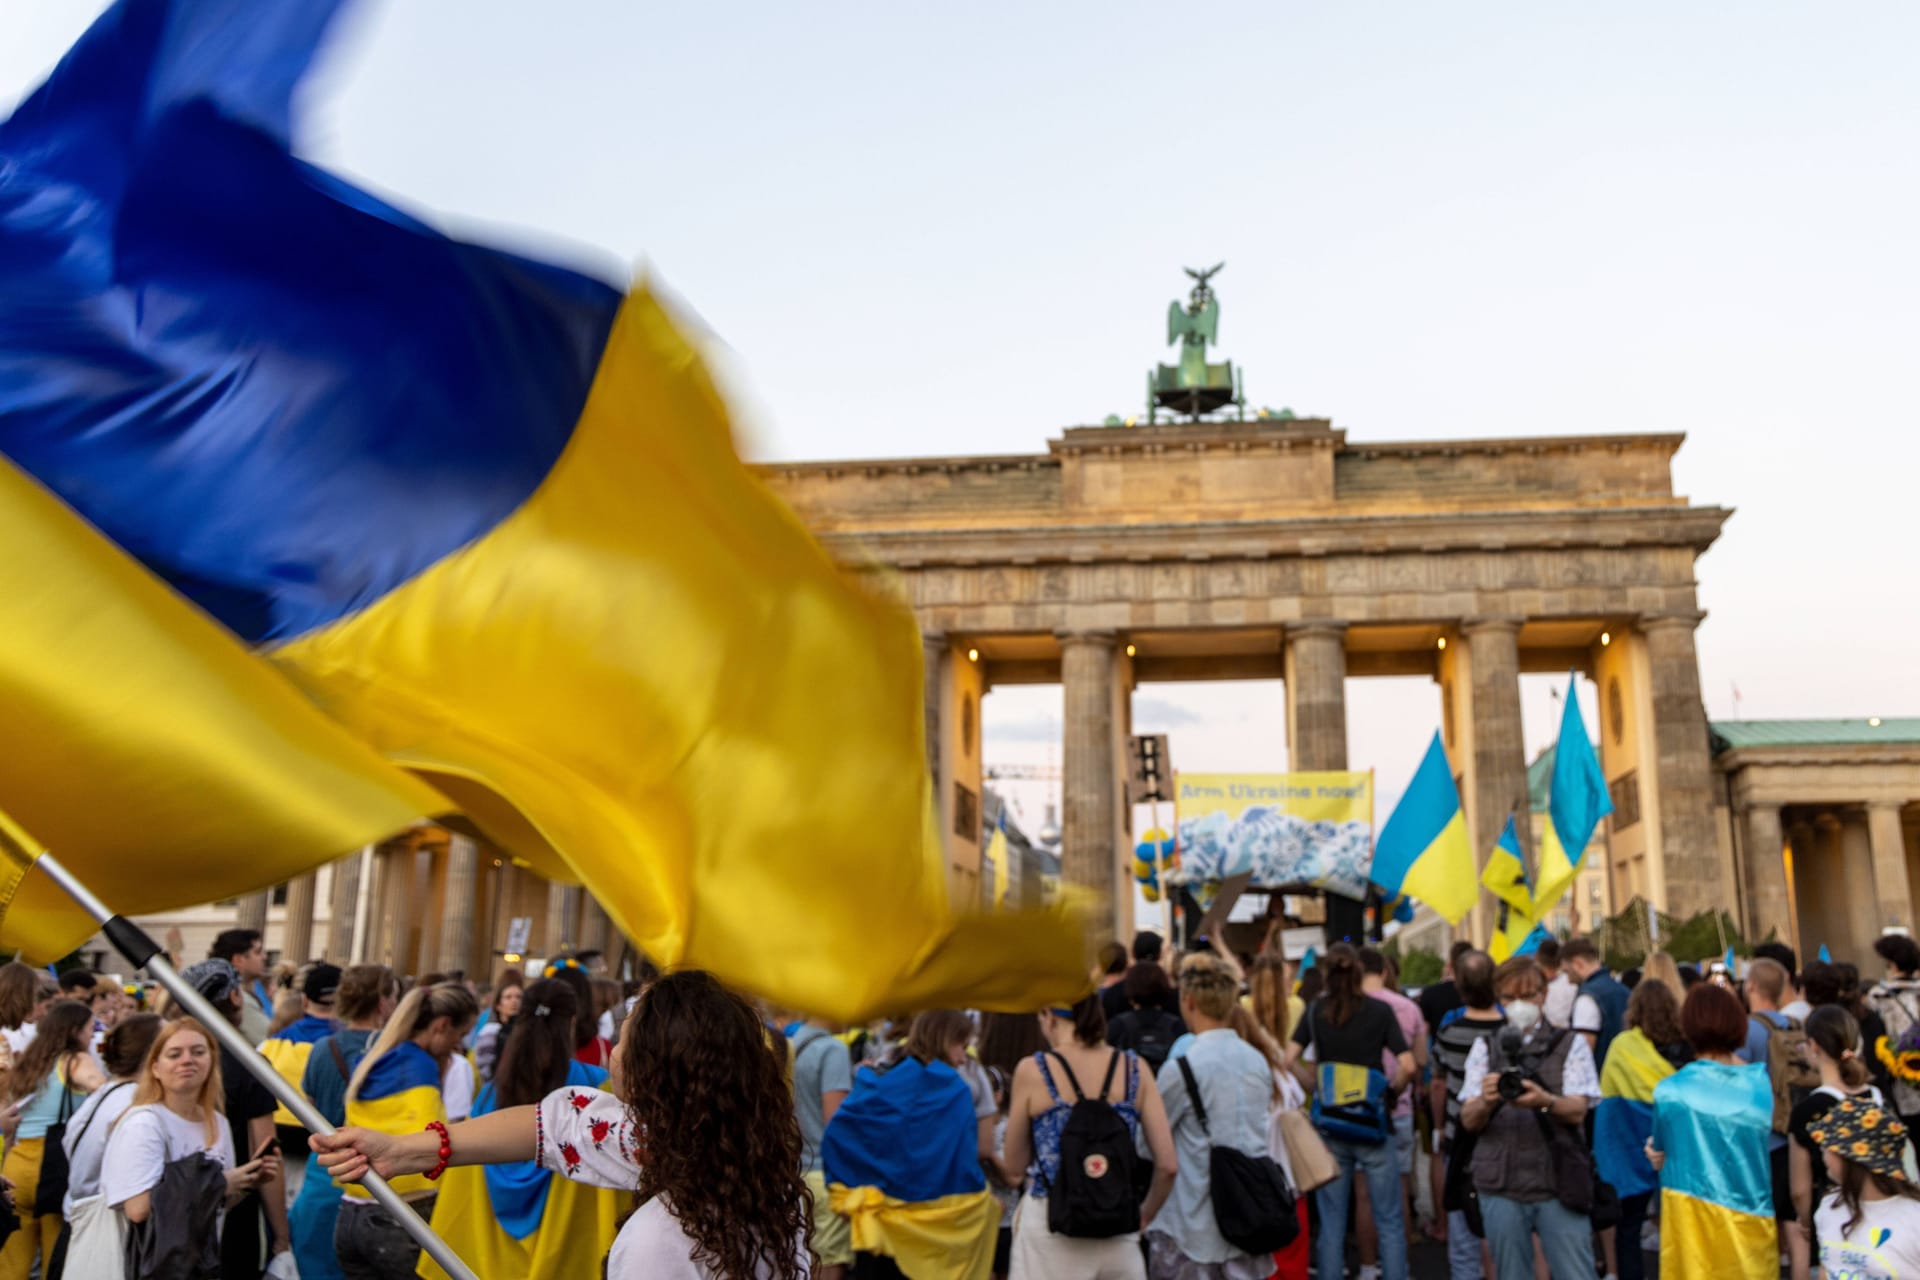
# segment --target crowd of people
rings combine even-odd
[[[1389,954],[1340,942],[1301,973],[1272,947],[1246,957],[1216,943],[1174,952],[1154,933],[1103,949],[1093,991],[1075,1003],[1019,1014],[935,1010],[854,1029],[766,1009],[694,970],[618,984],[590,952],[477,986],[458,974],[405,979],[380,965],[314,963],[269,974],[258,932],[229,930],[182,977],[339,1131],[315,1136],[204,1023],[158,992],[97,975],[0,965],[0,1126],[12,1219],[0,1212],[0,1280],[166,1276],[391,1278],[445,1275],[360,1181],[370,1168],[487,1280],[558,1276],[860,1280],[891,1276],[1217,1280],[1403,1280],[1412,1242],[1442,1241],[1453,1280],[1637,1280],[1654,1250],[1667,1277],[1894,1277],[1920,1274],[1920,1207],[1910,1126],[1920,1119],[1920,1070],[1899,1049],[1920,1024],[1920,945],[1896,932],[1876,943],[1885,978],[1867,987],[1856,968],[1763,944],[1739,973],[1656,955],[1615,976],[1588,938],[1553,941],[1504,963],[1457,943],[1438,982],[1404,993]],[[1432,1180],[1415,1186],[1422,1151]]]

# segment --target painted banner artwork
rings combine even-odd
[[[1180,870],[1169,878],[1202,884],[1249,872],[1256,887],[1308,884],[1357,898],[1365,897],[1373,846],[1373,780],[1369,772],[1304,772],[1283,774],[1178,774],[1176,782],[1176,809]]]

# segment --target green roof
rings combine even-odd
[[[1528,767],[1527,775],[1530,809],[1538,814],[1548,811],[1551,778],[1556,760],[1557,744],[1545,747]],[[1599,756],[1599,743],[1594,745],[1595,756]]]
[[[1711,725],[1718,749],[1788,746],[1850,746],[1886,743],[1920,743],[1920,718],[1887,718],[1874,719],[1713,721]]]

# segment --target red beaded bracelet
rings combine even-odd
[[[436,1181],[448,1168],[452,1153],[451,1143],[448,1128],[445,1124],[439,1121],[428,1122],[423,1131],[437,1131],[439,1138],[438,1164],[423,1175],[430,1181]]]

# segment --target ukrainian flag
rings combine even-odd
[[[1584,726],[1577,699],[1575,678],[1570,675],[1550,784],[1548,811],[1540,849],[1532,915],[1541,919],[1571,885],[1585,851],[1599,820],[1613,811],[1605,777]]]
[[[445,1171],[433,1215],[433,1228],[477,1274],[491,1280],[543,1280],[548,1277],[589,1277],[601,1272],[621,1220],[633,1201],[631,1195],[556,1176],[534,1160],[459,1168]],[[607,1073],[601,1068],[570,1062],[566,1086],[593,1089],[605,1088]],[[476,1098],[472,1114],[475,1119],[499,1109],[494,1083],[487,1084]],[[448,1273],[423,1253],[417,1273],[429,1280],[442,1280]]]
[[[304,1015],[261,1043],[259,1049],[280,1076],[297,1090],[301,1090],[305,1069],[314,1045],[320,1040],[339,1029],[334,1020],[310,1015]],[[298,1126],[302,1124],[282,1102],[273,1116],[277,1125]]]
[[[1450,923],[1457,923],[1472,907],[1477,896],[1474,855],[1456,787],[1440,735],[1437,731],[1419,768],[1381,832],[1374,853],[1371,878],[1387,901],[1403,895],[1426,903]]]
[[[1519,845],[1513,817],[1509,815],[1502,832],[1483,869],[1481,882],[1498,900],[1497,914],[1488,953],[1497,963],[1532,950],[1526,945],[1537,926],[1532,914],[1533,899],[1523,853]]]
[[[989,905],[994,908],[1002,907],[1005,903],[1010,879],[1010,852],[1005,825],[1005,818],[1003,810],[982,859],[986,865]]]
[[[346,1102],[345,1124],[399,1136],[420,1133],[430,1122],[446,1123],[440,1066],[430,1053],[410,1040],[402,1040],[374,1061],[356,1094],[350,1094]],[[395,1191],[404,1196],[437,1190],[435,1184],[417,1173],[389,1179]],[[370,1199],[371,1193],[360,1183],[344,1186],[347,1197]]]
[[[1769,1160],[1773,1095],[1765,1063],[1725,1066],[1699,1058],[1654,1087],[1653,1144],[1666,1156],[1661,1174],[1661,1274],[1733,1280],[1772,1280],[1780,1273]]]
[[[1601,1077],[1601,1099],[1596,1110],[1593,1146],[1599,1176],[1623,1196],[1653,1193],[1660,1188],[1660,1178],[1646,1158],[1645,1147],[1653,1132],[1654,1094],[1657,1086],[1674,1073],[1674,1068],[1639,1028],[1632,1028],[1615,1037],[1607,1053]]]
[[[832,1208],[850,1220],[853,1247],[858,1251],[886,1254],[913,1280],[984,1280],[991,1272],[1000,1211],[980,1168],[972,1097],[965,1081],[946,1063],[924,1064],[910,1057],[883,1073],[864,1067],[856,1075],[854,1087],[824,1132],[822,1155]]]
[[[341,1],[262,6],[242,0],[123,0],[105,13],[43,86],[0,127],[0,456],[0,525],[46,538],[84,519],[103,536],[64,583],[27,562],[4,571],[29,591],[0,593],[6,695],[45,704],[22,732],[42,760],[0,763],[0,795],[101,890],[116,891],[105,854],[171,835],[165,822],[130,825],[116,770],[131,759],[176,816],[216,810],[233,790],[260,791],[241,819],[284,805],[291,852],[190,873],[190,841],[129,861],[154,887],[113,899],[122,910],[177,904],[273,883],[422,813],[458,809],[543,875],[585,882],[638,947],[666,966],[697,966],[783,1005],[855,1022],[887,1009],[958,1005],[1029,1008],[1072,998],[1086,985],[1079,935],[1060,919],[959,920],[948,902],[944,858],[928,836],[920,642],[910,611],[841,570],[735,456],[726,410],[671,309],[644,286],[628,292],[594,275],[460,241],[292,156],[292,98]],[[270,686],[264,717],[202,741],[129,697],[167,679],[167,659],[96,621],[170,588],[205,615],[174,623],[185,661],[230,662],[244,644],[275,667],[226,679]],[[434,787],[400,786],[395,771],[328,738],[286,709],[296,688],[355,740]],[[48,599],[60,600],[102,656],[75,667],[62,635],[31,616]],[[322,786],[288,784],[295,743],[319,763]],[[194,789],[216,767],[236,776],[226,788]],[[89,924],[41,938],[77,943]]]

